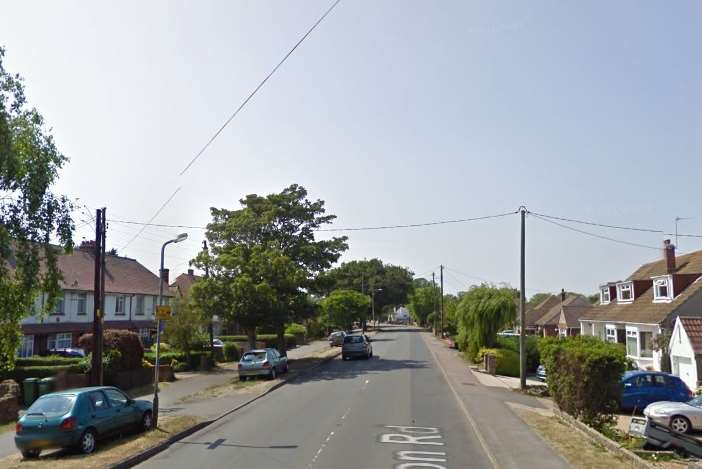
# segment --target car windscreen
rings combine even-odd
[[[698,396],[693,399],[687,402],[690,405],[698,407],[702,407],[702,396]]]
[[[63,415],[70,411],[75,400],[75,395],[53,395],[51,396],[45,396],[40,398],[31,405],[25,414],[29,416],[33,414],[48,416],[54,416]]]
[[[346,336],[344,339],[344,343],[361,343],[363,342],[363,338],[360,336]]]
[[[260,361],[264,360],[268,357],[267,356],[266,352],[246,352],[243,357],[242,360],[247,361]]]

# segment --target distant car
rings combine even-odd
[[[518,336],[520,335],[517,331],[513,330],[503,330],[505,331],[498,332],[497,335],[500,336],[509,337]]]
[[[152,405],[151,401],[134,400],[116,387],[88,387],[57,392],[43,395],[32,404],[16,424],[15,444],[25,458],[37,458],[43,449],[74,447],[84,454],[92,453],[95,449],[97,439],[118,433],[131,428],[146,430],[152,429]]]
[[[346,360],[353,357],[361,357],[369,360],[373,355],[372,347],[367,336],[361,334],[345,335],[342,347],[342,359]]]
[[[544,365],[540,364],[537,369],[536,374],[537,378],[542,381],[546,381],[546,370]]]
[[[662,401],[683,402],[687,402],[693,397],[693,393],[689,389],[685,383],[677,376],[670,374],[661,372],[641,371],[629,371],[624,374],[620,381],[622,385],[622,395],[620,401],[620,408],[627,410],[641,410],[653,403]]]
[[[238,365],[238,372],[241,381],[245,380],[250,377],[262,376],[266,376],[272,379],[276,378],[278,374],[286,373],[288,370],[288,360],[286,356],[281,356],[276,349],[270,348],[263,349],[251,350],[244,353]]]
[[[49,349],[48,354],[52,355],[56,355],[64,357],[75,357],[82,358],[86,355],[85,351],[81,348],[72,348],[74,347],[69,348]]]
[[[346,335],[346,333],[342,331],[335,331],[337,332],[332,332],[329,336],[328,340],[331,347],[338,346],[342,346],[343,344],[344,338]]]
[[[686,402],[674,402],[664,401],[653,403],[646,407],[643,413],[647,418],[660,425],[668,427],[676,433],[688,433],[694,430],[702,430],[702,395]]]
[[[216,348],[223,348],[224,346],[224,342],[221,340],[219,339],[215,339],[212,341],[212,345]]]

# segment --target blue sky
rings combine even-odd
[[[702,163],[702,64],[699,57],[701,4],[697,2],[496,2],[342,1],[184,176],[177,174],[228,116],[332,2],[326,1],[283,2],[257,1],[162,2],[12,2],[2,6],[0,43],[7,48],[6,67],[25,76],[28,96],[46,118],[62,151],[70,158],[57,188],[92,208],[107,205],[109,218],[147,221],[177,186],[183,188],[155,222],[194,225],[207,224],[210,206],[235,207],[243,194],[276,192],[292,182],[306,186],[312,197],[323,199],[342,227],[411,223],[486,215],[514,210],[523,205],[536,212],[607,223],[673,230],[675,216],[694,218],[680,223],[680,232],[702,233],[702,216],[698,193]],[[503,219],[416,229],[351,233],[345,260],[374,257],[407,266],[421,276],[447,264],[446,288],[452,292],[482,278],[519,285],[519,223],[517,215]],[[624,278],[641,263],[658,258],[661,252],[587,237],[528,216],[527,225],[527,291],[568,289],[592,293],[600,282]],[[112,223],[107,243],[156,271],[160,243],[178,230],[149,229],[126,248],[122,248],[138,228]],[[190,241],[168,249],[167,263],[175,273],[184,271],[203,234],[189,229]],[[594,233],[652,246],[661,246],[664,235],[586,228]],[[702,239],[682,238],[681,251],[702,250]],[[89,226],[83,226],[76,237],[91,236]]]

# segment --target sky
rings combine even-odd
[[[542,2],[342,0],[184,175],[178,174],[237,107],[331,4],[330,0],[281,1],[5,1],[0,18],[0,45],[6,48],[5,68],[24,77],[29,102],[40,110],[68,162],[54,190],[78,200],[76,241],[95,236],[85,213],[106,206],[109,220],[148,221],[177,188],[181,188],[153,222],[204,227],[210,219],[210,207],[235,209],[243,195],[276,193],[292,183],[302,184],[313,198],[323,199],[338,228],[419,223],[513,212],[523,205],[531,212],[608,224],[641,227],[674,232],[676,216],[690,218],[680,221],[679,233],[702,234],[702,213],[698,190],[702,171],[702,63],[699,59],[701,2]],[[445,265],[445,291],[454,292],[481,281],[519,285],[519,214],[503,218],[408,229],[351,232],[344,261],[374,257],[410,268],[417,276],[429,277]],[[526,219],[526,294],[545,291],[595,292],[601,283],[625,278],[640,264],[660,258],[665,235],[563,223],[599,235],[646,246],[635,246],[587,236],[528,215]],[[184,270],[200,247],[205,231],[150,227],[129,244],[140,227],[112,221],[108,231],[108,245],[157,272],[161,243],[183,230],[190,239],[167,248],[166,263],[173,277]],[[680,253],[702,249],[702,238],[679,238]]]

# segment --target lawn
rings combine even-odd
[[[82,469],[95,469],[107,467],[127,457],[140,452],[153,446],[177,433],[195,425],[198,421],[195,417],[180,416],[176,417],[160,417],[159,422],[159,428],[151,432],[136,434],[132,434],[99,442],[96,452],[90,455],[83,455],[65,450],[44,453],[38,460],[23,460],[21,455],[17,454],[0,460],[0,467],[10,469],[20,469],[45,468],[49,466],[53,469],[74,469],[78,466]]]

